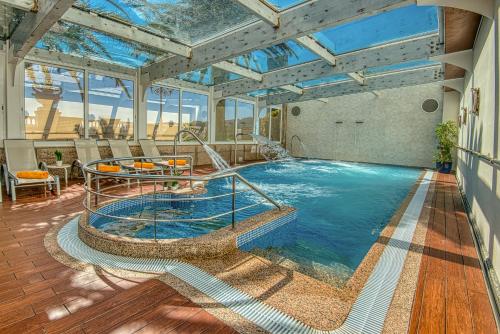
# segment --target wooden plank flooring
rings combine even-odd
[[[59,221],[68,219],[82,208],[82,186],[74,183],[64,190],[60,199],[53,196],[41,196],[36,190],[19,193],[18,202],[13,205],[4,193],[4,202],[0,209],[0,333],[22,334],[27,333],[152,333],[236,333],[235,331],[164,283],[157,280],[131,279],[114,276],[108,273],[88,273],[76,271],[59,263],[48,254],[43,245],[43,238],[48,229]]]
[[[82,192],[81,185],[73,183],[69,188],[63,190],[61,197],[42,196],[37,193],[20,193],[18,203],[14,204],[5,197],[0,212],[0,333],[195,333],[234,333],[235,331],[191,301],[160,281],[117,277],[105,272],[86,273],[73,270],[52,259],[43,246],[43,238],[49,228],[60,221],[68,219],[81,210]],[[465,213],[457,189],[454,176],[439,175],[435,190],[434,203],[414,302],[410,327],[410,333],[495,333],[496,329],[491,306],[488,299],[485,285]]]
[[[439,174],[435,188],[434,201],[426,239],[426,245],[422,259],[417,288],[415,295],[409,333],[497,333],[493,312],[488,297],[486,287],[477,254],[461,199],[457,187],[455,177],[451,175]]]

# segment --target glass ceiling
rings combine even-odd
[[[247,54],[237,57],[233,60],[236,64],[260,73],[263,73],[282,68],[302,64],[311,61],[319,59],[318,56],[301,45],[294,41],[291,40],[284,43],[278,44],[265,49],[257,50]]]
[[[332,76],[316,79],[310,80],[298,83],[297,86],[301,88],[310,88],[316,86],[323,85],[346,80],[349,80],[350,78],[348,75],[344,74],[339,74],[337,75]]]
[[[279,88],[273,88],[269,89],[263,89],[254,91],[247,94],[248,96],[255,97],[259,97],[269,95],[279,94],[287,92],[286,90]]]
[[[36,47],[52,51],[58,51],[67,54],[92,58],[102,61],[109,62],[136,68],[151,62],[157,57],[162,54],[158,51],[147,47],[141,44],[122,40],[75,24],[60,21],[36,43]]]
[[[335,54],[341,54],[379,45],[394,41],[438,31],[439,27],[438,11],[438,7],[428,6],[418,7],[415,5],[405,7],[393,10],[335,27],[313,34],[314,38],[331,52]]]
[[[249,10],[232,0],[76,0],[76,6],[140,27],[191,46],[229,31],[258,20]]]
[[[388,72],[404,70],[413,69],[430,66],[435,65],[439,65],[442,63],[428,60],[417,60],[415,61],[410,61],[391,65],[369,68],[364,71],[364,74],[368,76],[380,74]]]
[[[306,2],[308,0],[265,0],[266,2],[280,11],[287,9],[302,3]]]

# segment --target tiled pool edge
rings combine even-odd
[[[283,216],[277,218],[250,231],[244,233],[239,235],[236,239],[236,247],[240,248],[250,242],[274,230],[287,224],[292,222],[297,219],[297,211],[294,210],[289,213]]]
[[[295,320],[276,309],[262,303],[235,288],[191,265],[170,260],[135,259],[112,255],[89,249],[76,238],[76,233],[71,233],[70,228],[75,226],[74,220],[62,228],[57,237],[60,246],[70,255],[79,260],[96,264],[129,270],[156,272],[165,271],[183,280],[212,298],[267,330],[276,333],[294,332],[321,333],[328,333],[323,331],[318,331]],[[340,328],[329,333],[376,332],[381,332],[387,311],[400,276],[412,237],[422,209],[433,173],[427,172],[417,190],[394,233],[369,279],[355,303],[346,321]],[[377,300],[377,310],[373,309]]]

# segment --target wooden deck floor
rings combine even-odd
[[[20,192],[17,205],[6,200],[0,210],[0,333],[26,334],[31,333],[236,333],[231,328],[165,284],[157,280],[128,279],[105,273],[85,273],[73,270],[59,263],[50,256],[43,246],[43,238],[48,229],[59,221],[67,219],[80,210],[83,197],[80,184],[73,184],[57,199],[53,196],[33,198]]]
[[[451,175],[439,174],[435,190],[434,203],[426,239],[426,244],[419,274],[419,279],[414,301],[410,326],[410,333],[497,333],[492,307],[489,301],[485,283],[465,212],[457,187],[455,177]]]
[[[106,273],[82,273],[69,268],[52,259],[43,246],[43,237],[49,228],[62,220],[66,220],[81,210],[82,190],[80,185],[74,184],[63,190],[61,198],[37,196],[33,197],[20,192],[17,204],[13,204],[5,197],[0,213],[0,333],[136,333],[235,333],[232,329],[213,316],[160,281],[152,280],[127,279]],[[435,193],[434,207],[414,303],[410,333],[495,333],[496,329],[480,267],[453,176],[440,175]]]

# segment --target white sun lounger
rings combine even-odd
[[[163,168],[156,166],[154,168],[150,169],[134,168],[134,160],[127,141],[125,140],[108,140],[109,145],[112,152],[113,157],[117,159],[124,158],[133,158],[129,160],[123,160],[117,161],[123,168],[135,171],[135,172],[139,172],[156,173],[161,172],[163,175]]]
[[[58,196],[60,195],[60,188],[59,177],[50,175],[45,179],[23,179],[16,176],[17,172],[24,171],[36,171],[47,170],[45,169],[40,169],[37,159],[33,140],[7,139],[4,142],[4,147],[6,159],[6,163],[4,165],[4,177],[7,192],[11,197],[13,201],[16,201],[16,188],[25,187],[42,186],[47,187],[52,191],[54,186]]]
[[[144,156],[149,157],[158,157],[158,159],[151,159],[153,163],[166,167],[170,167],[173,168],[173,165],[169,164],[168,161],[163,160],[161,159],[161,155],[154,141],[149,139],[140,139],[139,142],[141,146]],[[182,166],[177,166],[178,171],[179,170],[187,170],[191,168],[189,164],[186,164]]]

